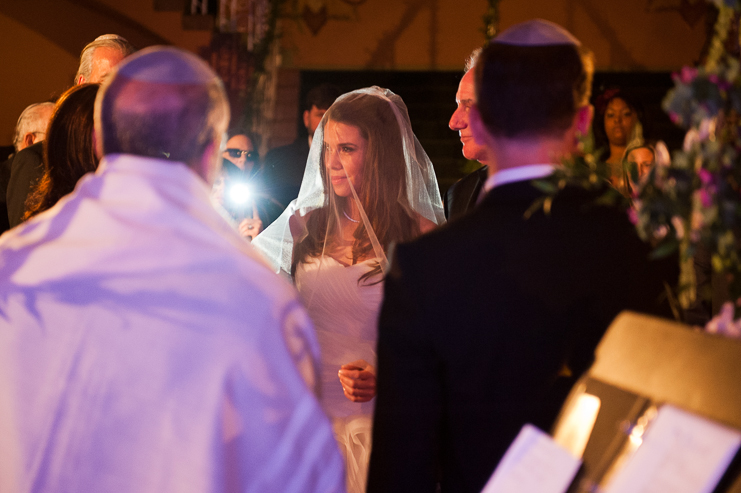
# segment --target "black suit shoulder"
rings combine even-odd
[[[378,357],[378,390],[369,491],[427,491],[437,463],[441,465],[443,491],[480,491],[499,459],[526,421],[548,430],[575,378],[590,365],[595,346],[612,319],[623,309],[665,314],[671,312],[658,302],[666,282],[676,283],[676,267],[666,271],[648,261],[649,247],[639,240],[623,209],[595,205],[596,196],[577,189],[566,190],[555,199],[549,215],[540,210],[525,219],[525,213],[542,193],[526,182],[495,187],[472,212],[410,243],[398,246],[394,251],[379,322]],[[558,376],[564,366],[573,371],[571,379]],[[403,462],[410,467],[396,471],[395,461]],[[441,451],[432,457],[429,450]],[[414,416],[412,423],[404,416]]]
[[[42,177],[44,172],[43,161],[43,142],[38,142],[18,152],[13,159],[11,169],[7,190],[7,202],[8,216],[10,227],[13,227],[21,223],[25,208],[26,201],[38,180]]]
[[[444,207],[445,215],[448,220],[454,219],[464,214],[474,208],[484,184],[488,177],[488,167],[486,165],[467,175],[455,183],[449,188],[444,197]]]
[[[290,202],[298,196],[309,152],[308,139],[300,137],[290,144],[273,149],[266,154],[264,162],[265,164],[263,172],[268,193],[285,208]]]

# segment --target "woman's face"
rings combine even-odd
[[[257,156],[254,152],[254,148],[252,143],[246,135],[238,134],[240,135],[235,135],[228,140],[226,147],[222,155],[223,157],[242,170],[249,171],[253,166]]]
[[[627,156],[627,161],[636,163],[639,177],[642,177],[649,172],[654,163],[654,153],[648,148],[643,147],[635,149]]]
[[[363,138],[358,127],[328,120],[324,128],[324,161],[329,180],[336,195],[344,197],[352,196],[352,192],[348,181],[348,177],[357,194],[362,184],[363,172],[367,149],[367,140]]]
[[[606,134],[610,144],[618,146],[625,146],[627,143],[637,121],[637,116],[635,112],[623,99],[616,97],[609,102],[604,115],[604,125]]]

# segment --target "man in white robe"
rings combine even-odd
[[[0,491],[159,492],[255,491],[268,492],[344,491],[343,465],[329,424],[309,386],[314,386],[317,346],[310,323],[292,288],[274,275],[210,203],[209,184],[229,117],[224,91],[216,75],[198,57],[173,48],[153,48],[127,59],[102,86],[96,104],[96,142],[103,159],[97,172],[83,178],[74,192],[49,210],[0,238]]]

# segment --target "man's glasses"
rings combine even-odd
[[[253,151],[242,150],[234,148],[229,148],[225,150],[231,158],[237,159],[244,155],[246,160],[255,161],[258,159],[258,154]]]

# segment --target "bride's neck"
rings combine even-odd
[[[355,200],[351,196],[345,201],[344,208],[344,212],[346,215],[345,219],[349,219],[352,221],[360,221],[360,216],[359,209]]]

